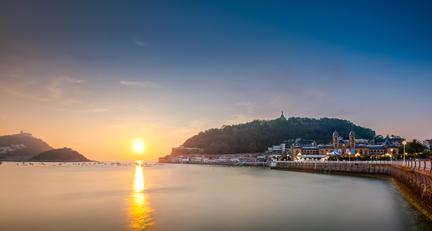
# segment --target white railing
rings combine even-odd
[[[384,164],[400,166],[405,168],[409,168],[413,170],[425,171],[426,172],[432,173],[432,160],[405,160],[407,161],[399,160],[385,160],[363,161],[329,161],[309,160],[305,160],[303,161],[277,161],[277,163],[319,163],[323,164],[327,163],[336,164]]]

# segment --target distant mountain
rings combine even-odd
[[[206,130],[186,140],[182,146],[185,148],[195,148],[204,149],[203,153],[214,154],[243,153],[250,153],[263,152],[271,145],[279,144],[283,141],[301,138],[304,140],[313,140],[317,142],[326,144],[331,142],[332,135],[333,131],[337,131],[342,137],[348,137],[349,131],[355,131],[356,138],[365,139],[373,139],[376,133],[371,129],[359,126],[349,121],[335,118],[323,118],[319,119],[292,117],[287,119],[282,115],[280,118],[272,120],[257,120],[243,124],[224,126],[218,129],[217,128]],[[172,149],[174,150],[178,151],[180,149]],[[182,154],[180,153],[171,153],[174,154]]]
[[[87,162],[91,161],[81,154],[76,151],[69,148],[63,148],[59,149],[55,149],[43,152],[32,158],[28,161],[33,161],[37,162],[41,161],[46,162]]]
[[[21,161],[26,161],[37,155],[42,152],[54,149],[49,145],[40,139],[34,137],[28,133],[21,132],[20,134],[0,136],[0,160]]]

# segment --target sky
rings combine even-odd
[[[392,134],[421,139],[432,138],[432,3],[425,1],[181,1],[14,1],[0,2],[0,135],[11,134],[24,130],[56,147],[72,147],[92,159],[105,160],[153,160],[170,152],[171,147],[181,145],[184,140],[202,130],[259,119],[278,118],[282,109],[286,116],[342,118],[373,129],[379,134]],[[134,138],[144,139],[147,151],[141,156],[134,155],[129,146]]]

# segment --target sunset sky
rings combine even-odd
[[[32,133],[55,147],[72,147],[92,159],[105,160],[125,160],[138,159],[131,151],[131,141],[139,137],[146,142],[146,149],[141,159],[154,160],[159,156],[169,153],[171,147],[181,145],[185,139],[202,130],[251,120],[277,118],[283,109],[286,116],[319,117],[338,117],[374,129],[380,134],[395,134],[412,138],[432,138],[432,4],[425,1],[362,1],[290,1],[286,3],[279,1],[122,1],[58,1],[14,1],[0,2],[0,135],[17,133],[22,130]]]

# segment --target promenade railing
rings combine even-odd
[[[432,174],[432,159],[417,159],[413,160],[392,160],[394,161],[387,160],[383,160],[361,161],[354,160],[350,161],[323,161],[315,160],[293,161],[278,161],[276,162],[283,163],[295,162],[304,163],[321,163],[344,164],[350,163],[361,164],[380,164],[380,165],[384,164],[397,166],[401,167],[405,169],[409,169],[415,171],[419,171],[425,173]]]

